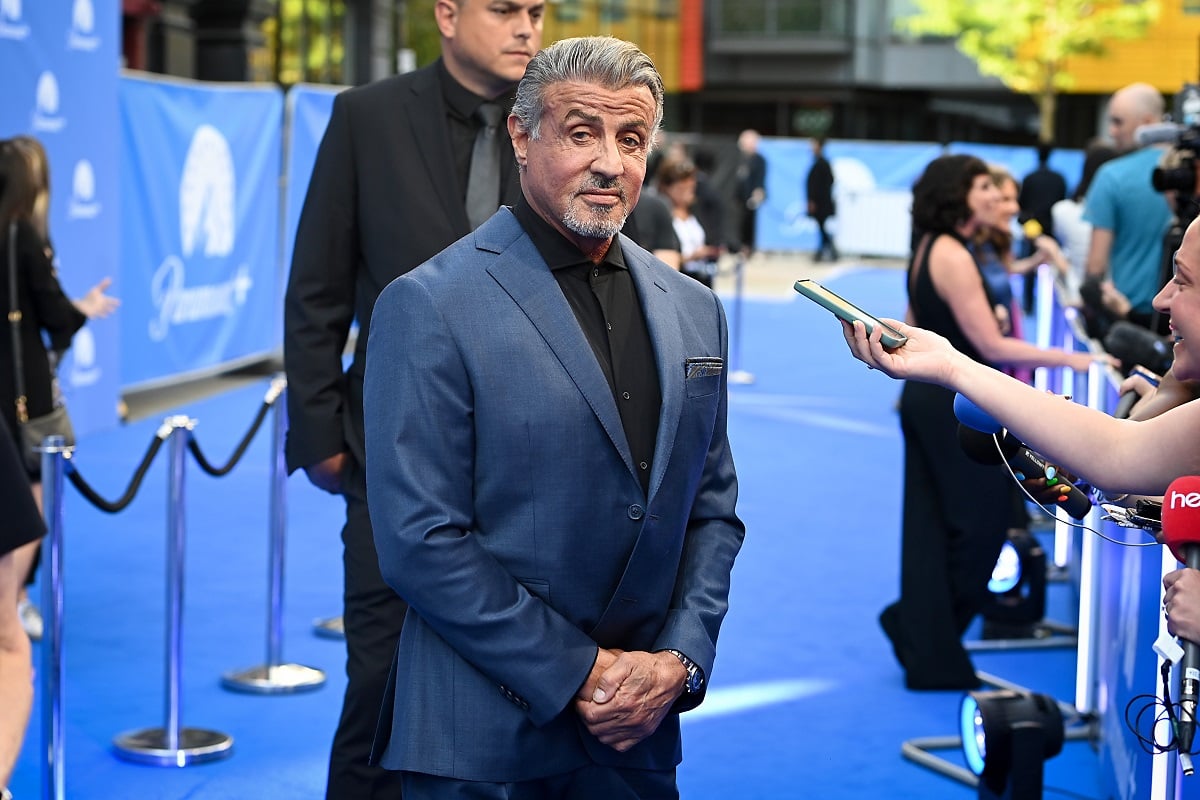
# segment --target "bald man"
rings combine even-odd
[[[1153,314],[1151,302],[1161,284],[1164,236],[1169,226],[1171,214],[1165,198],[1151,186],[1150,177],[1162,153],[1158,147],[1137,148],[1135,134],[1138,126],[1162,122],[1165,102],[1158,90],[1146,83],[1133,83],[1119,90],[1110,99],[1108,115],[1108,134],[1122,155],[1099,168],[1086,197],[1084,219],[1094,225],[1086,264],[1088,276],[1108,280],[1129,302],[1129,319],[1148,326]]]

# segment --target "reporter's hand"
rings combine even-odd
[[[331,494],[338,495],[342,494],[344,489],[343,475],[347,465],[348,453],[344,451],[303,468],[308,479],[314,486]]]
[[[1119,291],[1111,281],[1104,281],[1100,284],[1102,305],[1115,316],[1121,319],[1126,319],[1132,307],[1131,303],[1125,295]]]
[[[1162,378],[1139,366],[1122,381],[1118,388],[1118,395],[1122,395],[1129,391],[1133,391],[1140,397],[1151,395],[1156,391],[1156,385],[1147,378],[1148,374],[1161,383]]]
[[[1173,635],[1194,642],[1200,642],[1200,571],[1186,568],[1181,568],[1163,576],[1164,595],[1163,599],[1168,631]]]
[[[905,324],[893,319],[882,319],[905,335],[908,340],[903,346],[889,350],[884,348],[880,340],[882,329],[878,328],[868,337],[865,326],[862,322],[848,323],[840,320],[844,337],[853,355],[872,369],[878,369],[891,378],[919,380],[947,385],[955,365],[959,359],[969,359],[956,351],[944,337],[925,329]]]
[[[1036,249],[1035,254],[1041,263],[1046,263],[1052,265],[1061,273],[1069,272],[1069,264],[1063,255],[1059,243],[1052,237],[1044,234],[1037,237],[1034,241]]]
[[[1096,353],[1080,351],[1069,353],[1067,366],[1078,372],[1087,372],[1093,362],[1097,362],[1115,368],[1120,368],[1120,360],[1106,352],[1096,352]]]

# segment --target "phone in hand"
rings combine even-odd
[[[907,337],[892,326],[883,322],[842,298],[811,279],[803,279],[795,281],[794,290],[830,311],[847,322],[862,321],[869,336],[877,326],[882,329],[881,342],[886,348],[898,348],[906,343]]]

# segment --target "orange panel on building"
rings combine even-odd
[[[698,91],[704,87],[704,34],[703,25],[704,15],[703,0],[680,0],[679,11],[680,26],[679,81],[679,91]]]

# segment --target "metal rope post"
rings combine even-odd
[[[159,435],[169,436],[168,521],[166,659],[166,719],[165,726],[120,734],[114,741],[115,754],[127,760],[158,766],[186,766],[225,758],[232,754],[233,738],[221,732],[181,727],[181,675],[184,558],[186,533],[185,502],[185,462],[187,442],[196,421],[186,416],[173,416],[165,419]]]
[[[64,459],[74,448],[66,446],[64,436],[46,436],[42,445],[43,511],[47,528],[45,563],[43,569],[43,605],[45,620],[41,674],[42,697],[42,738],[45,761],[43,767],[42,800],[63,800],[65,791],[63,688],[63,604],[64,592],[62,566],[63,562],[63,509]]]
[[[746,256],[739,254],[736,261],[735,272],[735,293],[731,324],[731,345],[730,362],[731,370],[728,376],[728,383],[744,385],[753,384],[756,377],[751,373],[741,369],[742,311],[743,305],[744,274],[746,262]]]
[[[268,566],[267,655],[265,665],[225,674],[222,679],[223,687],[233,690],[266,694],[298,692],[319,688],[325,681],[325,674],[321,670],[293,663],[282,664],[282,625],[283,587],[287,505],[286,500],[287,471],[284,462],[284,435],[287,427],[286,404],[280,398],[286,388],[286,379],[276,376],[267,395],[267,402],[273,406],[272,446],[270,472],[269,520],[270,528]]]

